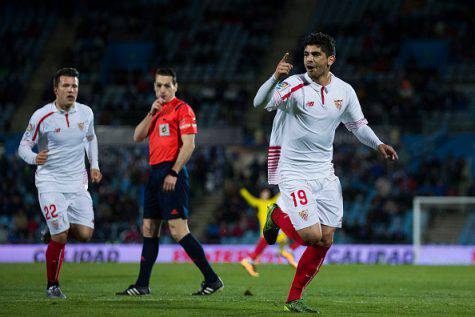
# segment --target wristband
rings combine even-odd
[[[170,175],[178,178],[179,175],[178,174],[175,170],[171,169],[170,169],[167,174],[168,175]]]

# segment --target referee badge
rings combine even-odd
[[[170,136],[170,132],[169,125],[168,123],[163,123],[165,124],[159,124],[159,135],[162,136]]]

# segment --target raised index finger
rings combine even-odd
[[[290,53],[286,52],[280,62],[282,63],[282,62],[286,63],[289,56],[289,54]]]

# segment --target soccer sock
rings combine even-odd
[[[301,245],[304,245],[304,242],[298,233],[295,229],[289,218],[288,214],[284,213],[279,207],[276,207],[273,212],[272,217],[273,222],[278,225],[285,234],[293,240]]]
[[[59,285],[59,276],[62,264],[64,257],[65,244],[60,243],[50,240],[46,252],[46,257],[47,279],[48,282],[47,287],[55,285]]]
[[[294,241],[294,242],[291,243],[289,247],[292,251],[296,249],[300,246],[300,244]]]
[[[250,254],[250,258],[254,261],[259,257],[267,246],[268,245],[264,238],[262,236],[259,240],[258,244],[256,246],[254,251]]]
[[[143,244],[141,256],[140,269],[139,275],[135,285],[143,287],[149,287],[150,278],[153,266],[157,258],[159,250],[159,238],[157,237],[153,238],[145,237],[143,239]]]
[[[191,259],[203,274],[206,282],[208,283],[212,283],[218,280],[218,276],[211,267],[206,257],[202,246],[198,240],[190,233],[189,233],[179,241],[179,245],[180,244]]]
[[[300,260],[299,260],[297,269],[288,295],[287,302],[302,298],[302,292],[318,272],[323,262],[329,247],[315,246],[308,246],[304,252]]]

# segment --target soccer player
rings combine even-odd
[[[66,298],[59,287],[59,277],[65,251],[65,245],[70,234],[82,243],[91,240],[94,228],[94,216],[92,200],[88,190],[88,178],[85,166],[84,154],[86,151],[90,164],[90,170],[92,182],[100,182],[102,178],[98,161],[98,142],[94,130],[94,118],[92,109],[86,105],[76,102],[79,84],[79,72],[73,68],[62,68],[56,72],[53,82],[56,99],[52,102],[35,111],[30,120],[19,146],[18,152],[21,158],[29,164],[38,166],[35,175],[35,183],[38,190],[39,203],[51,235],[46,252],[47,284],[47,298]],[[36,144],[38,148],[38,154],[31,150]]]
[[[241,196],[248,202],[250,206],[257,208],[257,215],[260,226],[260,230],[262,233],[266,220],[267,210],[268,206],[272,205],[277,201],[278,195],[271,197],[271,192],[269,188],[264,188],[260,194],[260,198],[254,197],[247,189],[243,188],[240,191]],[[252,277],[259,277],[259,274],[256,270],[256,264],[260,256],[268,245],[264,238],[260,237],[254,251],[247,257],[241,260],[241,264]],[[289,243],[289,240],[284,233],[280,233],[276,240],[279,245],[280,251],[280,255],[284,257],[290,265],[296,268],[297,266],[294,257],[292,253],[284,249],[285,245]],[[295,249],[300,245],[293,243],[290,246],[291,251]]]
[[[156,98],[144,119],[137,125],[134,135],[134,142],[141,142],[149,137],[149,162],[151,166],[149,181],[146,187],[143,220],[143,244],[139,275],[137,281],[122,292],[116,295],[145,295],[150,293],[149,282],[152,269],[158,255],[160,230],[162,222],[167,223],[172,237],[183,247],[185,251],[204,276],[201,288],[192,295],[210,295],[223,288],[224,284],[211,267],[207,260],[203,249],[199,241],[190,233],[187,222],[189,205],[189,192],[190,188],[189,175],[185,165],[193,153],[195,146],[195,136],[197,129],[195,114],[189,105],[175,96],[178,86],[175,72],[169,68],[161,68],[156,71],[154,86]]]
[[[277,155],[278,168],[277,173],[281,195],[276,204],[269,208],[263,234],[269,244],[275,243],[280,228],[291,238],[307,248],[300,259],[284,309],[293,312],[316,312],[302,302],[302,292],[318,272],[333,241],[334,231],[342,226],[343,204],[341,185],[338,178],[334,173],[332,162],[334,132],[341,122],[364,144],[378,151],[384,158],[394,160],[398,159],[396,151],[392,147],[381,142],[370,127],[362,112],[356,93],[351,86],[330,72],[330,67],[336,60],[335,43],[332,37],[322,33],[311,33],[305,39],[303,57],[306,73],[291,76],[283,80],[290,72],[293,66],[287,62],[288,53],[280,61],[273,76],[261,86],[254,100],[254,107],[263,106],[269,111],[277,109],[278,121],[277,133],[282,134]]]

